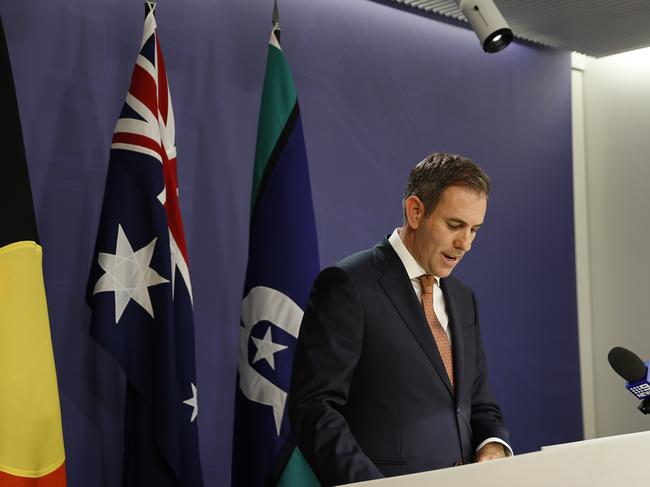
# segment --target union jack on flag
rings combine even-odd
[[[125,486],[202,486],[197,427],[198,404],[196,383],[192,297],[187,251],[178,197],[174,119],[164,62],[157,35],[153,4],[147,2],[142,44],[132,76],[130,88],[114,132],[99,228],[88,283],[86,299],[92,310],[91,334],[121,365],[127,377],[123,477]]]

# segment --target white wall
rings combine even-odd
[[[624,389],[624,381],[612,371],[606,359],[609,350],[616,345],[628,348],[645,360],[650,359],[650,48],[598,59],[580,57],[574,59],[572,77],[573,101],[574,177],[576,229],[576,254],[585,437],[589,438],[650,429],[650,416],[643,416],[636,408],[638,401]]]

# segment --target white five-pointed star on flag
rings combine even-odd
[[[190,406],[194,408],[193,409],[190,421],[193,422],[196,418],[198,414],[197,387],[191,382],[192,397],[184,401],[182,403]]]
[[[275,370],[274,354],[287,348],[287,346],[272,342],[271,327],[269,326],[262,340],[255,337],[251,337],[257,349],[253,362],[255,363],[262,359],[266,360],[272,369]]]
[[[157,237],[153,239],[148,245],[134,252],[132,247],[122,228],[119,224],[115,255],[100,252],[98,256],[98,263],[105,272],[97,281],[93,293],[113,291],[115,295],[115,323],[118,323],[130,300],[135,300],[153,319],[154,313],[149,294],[148,287],[169,282],[149,266],[152,258]]]

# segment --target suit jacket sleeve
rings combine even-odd
[[[342,412],[345,407],[354,370],[362,351],[364,327],[364,313],[358,292],[347,273],[341,268],[334,267],[323,270],[315,281],[307,308],[302,322],[295,355],[289,398],[289,415],[295,441],[322,484],[331,485],[381,478],[382,474],[362,450],[350,431]]]
[[[472,392],[471,425],[474,439],[474,443],[473,447],[475,448],[487,438],[497,437],[507,443],[509,442],[509,434],[504,425],[501,411],[492,394],[488,383],[486,359],[481,338],[478,316],[479,317],[477,301],[472,292],[472,300],[474,307],[474,312],[476,327],[476,339],[475,343],[477,362],[476,374],[474,380]]]

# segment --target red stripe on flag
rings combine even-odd
[[[176,157],[170,160],[165,155],[163,158],[163,173],[166,191],[166,201],[164,206],[166,211],[168,221],[168,225],[173,236],[189,268],[189,264],[185,237],[177,192],[178,183],[176,167],[177,163]]]
[[[164,158],[163,151],[161,147],[157,142],[150,138],[142,135],[125,132],[118,132],[113,135],[112,143],[124,143],[147,148],[153,151],[158,153],[161,157],[161,159]]]
[[[156,97],[156,82],[148,72],[143,68],[136,64],[132,75],[131,84],[129,91],[132,95],[145,105],[153,114],[157,119],[158,113],[158,107]]]
[[[17,476],[0,471],[0,486],[5,487],[66,487],[66,479],[65,462],[62,465],[52,472],[43,476],[34,478]]]
[[[169,101],[168,100],[168,83],[164,61],[158,39],[156,35],[157,64],[158,63],[157,69],[158,75],[158,103],[159,111],[162,117],[164,124],[167,126]]]

